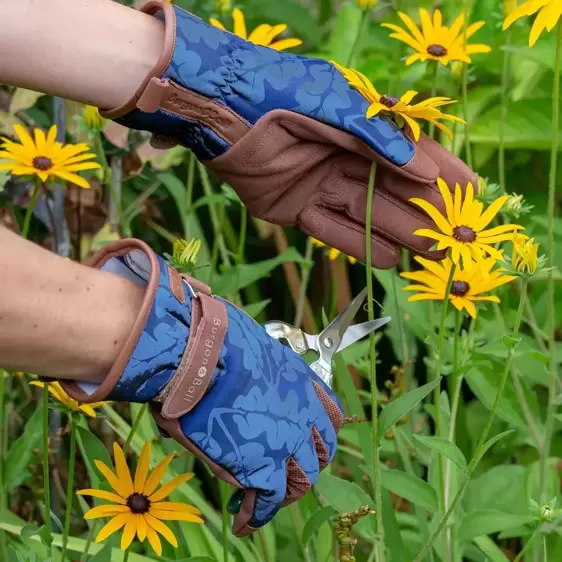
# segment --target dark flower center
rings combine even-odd
[[[469,284],[464,281],[452,281],[451,287],[450,294],[454,296],[461,297],[465,296],[469,292],[470,288]]]
[[[127,499],[127,505],[133,514],[143,514],[148,512],[150,507],[151,503],[147,496],[137,493],[132,493]]]
[[[476,234],[474,230],[467,226],[459,226],[454,228],[453,233],[454,238],[459,241],[465,243],[469,243],[474,242],[476,238]]]
[[[392,96],[383,96],[379,99],[380,103],[389,108],[389,109],[395,106],[400,100],[399,98]]]
[[[36,169],[45,171],[50,169],[53,165],[51,160],[49,158],[41,156],[38,156],[33,159],[33,165]]]
[[[427,48],[427,52],[431,55],[437,57],[442,57],[446,55],[447,55],[447,50],[444,46],[437,44],[432,44]]]

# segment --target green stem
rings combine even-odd
[[[294,326],[299,327],[301,326],[304,313],[306,299],[306,295],[310,279],[312,267],[313,266],[308,263],[312,261],[313,255],[313,245],[312,240],[309,236],[307,239],[304,258],[305,260],[301,268],[301,281],[299,289],[299,294],[296,308]]]
[[[489,433],[493,423],[509,374],[514,351],[516,346],[511,346],[508,352],[504,369],[501,377],[497,394],[495,399],[485,427],[482,433],[472,458],[467,469],[467,476],[440,522],[438,526],[415,559],[414,562],[420,562],[432,546],[447,524],[457,505],[462,498],[477,465],[481,458],[486,442]],[[528,278],[522,278],[523,286],[511,338],[518,339],[520,326],[524,307],[524,295],[527,289]]]
[[[191,210],[193,199],[194,182],[195,168],[195,161],[196,163],[195,155],[190,150],[188,157],[188,166],[186,194],[186,210],[188,214],[192,211]],[[187,217],[182,220],[184,220],[184,237],[187,241],[190,238]]]
[[[373,479],[376,507],[377,534],[379,539],[380,555],[379,562],[386,562],[386,552],[382,511],[382,496],[380,476],[380,440],[378,422],[378,392],[376,372],[376,355],[374,334],[372,331],[369,336],[370,350],[370,372],[371,394],[373,454],[373,468],[374,472]],[[365,249],[366,257],[368,319],[373,320],[375,315],[374,310],[372,261],[372,238],[371,233],[374,187],[377,165],[373,162],[370,169],[366,215],[366,245]]]
[[[4,386],[5,378],[9,374],[4,370],[0,369],[0,452],[0,512],[5,513],[7,509],[7,497],[4,479],[4,465],[5,457],[4,450],[5,446],[4,433],[4,429],[6,425],[5,412],[5,405]],[[8,560],[7,551],[7,540],[6,532],[2,530],[0,533],[0,553],[2,556],[2,560]]]
[[[110,167],[104,150],[100,131],[96,135],[96,151],[100,160],[103,172],[102,182],[109,188],[110,194],[115,206],[119,219],[119,223],[124,234],[127,229],[126,221],[123,212],[119,195],[117,193],[114,185]]]
[[[24,239],[28,237],[31,220],[34,209],[40,192],[43,184],[36,176],[32,193],[26,212],[22,228],[21,235]]]
[[[548,464],[556,410],[557,363],[556,356],[555,325],[556,321],[555,316],[556,305],[555,298],[555,284],[552,268],[548,273],[548,329],[550,364],[549,369],[548,407],[545,425],[544,439],[540,457],[540,496],[541,502],[545,502],[545,497],[548,474]],[[557,165],[558,143],[558,134],[560,115],[559,109],[560,99],[560,81],[562,42],[562,20],[558,23],[557,32],[554,75],[552,121],[552,141],[550,167],[548,199],[548,243],[547,254],[549,267],[554,267],[554,224]]]
[[[228,536],[230,521],[230,515],[228,511],[228,506],[229,498],[228,487],[226,483],[221,482],[222,497],[221,505],[222,503],[222,535],[223,557],[223,562],[228,562],[229,554],[229,536]]]
[[[97,521],[92,521],[92,524],[89,531],[84,550],[80,558],[80,562],[85,562],[89,553],[89,550],[93,541],[94,534],[97,527]]]
[[[123,451],[126,456],[128,450],[133,438],[136,433],[145,414],[148,408],[148,403],[144,403],[142,407],[134,421],[130,431],[124,444]]]
[[[433,61],[432,81],[431,96],[429,97],[433,98],[436,96],[438,79],[439,65],[440,63],[437,61]],[[435,132],[435,124],[430,122],[429,127],[428,136],[433,139]]]
[[[52,540],[51,505],[50,496],[50,484],[49,461],[49,396],[48,387],[49,383],[45,383],[43,390],[42,403],[43,425],[43,466],[44,488],[44,510],[45,508],[44,523],[47,536],[51,542],[49,547],[51,559],[54,555]]]
[[[499,133],[499,146],[498,165],[499,181],[502,193],[506,193],[505,158],[505,128],[508,106],[508,93],[510,74],[510,57],[507,48],[510,44],[510,31],[506,30],[504,34],[505,40],[503,52],[502,78],[501,87],[501,97]]]
[[[129,557],[130,553],[130,546],[125,552],[123,556],[123,558],[122,562],[128,562]]]
[[[537,526],[533,532],[531,536],[527,542],[524,547],[519,553],[513,562],[520,562],[522,559],[523,555],[527,552],[542,528],[543,522],[541,521]]]
[[[64,525],[64,531],[61,555],[61,561],[64,562],[66,556],[70,527],[72,510],[74,479],[76,455],[76,424],[71,414],[69,415],[70,429],[70,451],[68,473],[67,492],[66,490],[67,501]]]
[[[363,9],[360,20],[357,32],[346,64],[347,68],[351,66],[355,57],[359,44],[363,30],[367,17],[369,10],[367,9]]]

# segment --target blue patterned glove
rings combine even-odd
[[[338,432],[343,422],[341,406],[333,393],[296,353],[268,335],[262,327],[230,302],[211,296],[207,287],[192,279],[183,277],[160,258],[142,241],[131,239],[110,244],[94,257],[93,266],[117,274],[146,287],[142,310],[115,364],[101,385],[61,381],[67,392],[82,403],[109,400],[136,402],[151,402],[156,423],[172,437],[206,462],[218,477],[237,487],[246,489],[242,505],[234,519],[233,532],[242,537],[270,521],[282,506],[297,500],[310,490],[320,472],[334,458]]]
[[[368,178],[372,160],[379,162],[376,178],[372,235],[373,265],[382,268],[392,267],[398,262],[400,245],[431,258],[441,256],[428,251],[434,241],[412,234],[417,228],[432,228],[432,221],[408,200],[420,196],[443,210],[444,204],[436,185],[436,177],[441,176],[452,189],[457,182],[464,186],[470,181],[477,186],[475,176],[460,160],[425,135],[416,144],[391,121],[380,116],[368,120],[365,115],[369,102],[350,85],[335,66],[323,60],[304,57],[252,44],[228,32],[211,26],[194,16],[165,2],[149,1],[142,10],[166,20],[166,40],[162,57],[131,100],[121,107],[101,113],[128,127],[150,131],[163,147],[177,142],[189,148],[215,173],[234,188],[254,215],[281,225],[296,225],[308,234],[359,259],[365,257],[365,215]]]

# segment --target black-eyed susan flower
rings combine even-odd
[[[535,274],[539,266],[539,257],[538,255],[539,243],[535,243],[534,239],[519,233],[515,233],[512,242],[513,247],[511,265],[516,272],[527,276]]]
[[[394,117],[398,125],[402,126],[404,122],[408,124],[416,141],[420,139],[421,129],[416,120],[425,120],[433,124],[452,139],[452,132],[445,126],[438,120],[466,123],[462,118],[440,112],[438,108],[455,102],[454,100],[444,97],[434,97],[413,105],[411,103],[417,92],[411,90],[406,92],[401,98],[387,95],[381,95],[367,77],[356,70],[344,67],[332,61],[332,62],[344,76],[351,86],[357,89],[370,103],[366,113],[366,118],[372,118],[380,114]]]
[[[464,198],[459,184],[456,184],[453,198],[444,179],[438,178],[437,183],[445,204],[446,212],[445,216],[434,206],[425,200],[413,197],[410,201],[423,209],[434,221],[439,231],[428,229],[418,229],[414,234],[427,237],[437,241],[437,250],[451,248],[451,258],[455,264],[459,264],[461,257],[465,265],[474,260],[480,263],[485,256],[489,255],[500,261],[503,256],[502,252],[494,247],[496,243],[513,239],[514,232],[524,227],[512,224],[501,225],[485,230],[501,209],[507,200],[508,196],[498,197],[485,211],[483,203],[474,199],[474,189],[472,184],[468,184]]]
[[[80,176],[76,172],[101,168],[100,164],[93,162],[88,162],[96,157],[85,143],[63,145],[62,143],[56,141],[57,128],[54,124],[46,134],[40,129],[34,129],[34,139],[23,126],[16,124],[13,129],[19,140],[19,144],[3,136],[0,145],[0,170],[6,170],[15,175],[34,175],[44,182],[53,176],[68,181],[84,188],[90,188],[88,181]]]
[[[101,542],[124,527],[121,539],[121,550],[125,551],[130,546],[136,535],[142,543],[146,538],[158,556],[162,555],[161,535],[174,547],[178,546],[176,536],[163,521],[184,521],[196,523],[203,523],[198,509],[188,504],[162,501],[179,486],[192,478],[193,473],[184,473],[158,488],[174,455],[169,455],[149,474],[151,451],[151,443],[147,441],[142,450],[133,480],[122,449],[116,442],[113,446],[116,473],[97,459],[94,464],[107,480],[114,492],[95,489],[80,490],[78,494],[109,501],[114,503],[92,507],[85,515],[86,520],[108,517],[113,517],[100,531],[95,542]]]
[[[92,418],[96,418],[96,414],[95,409],[101,407],[108,402],[99,402],[87,404],[83,404],[70,397],[63,389],[59,382],[52,382],[47,384],[48,393],[69,410],[73,412],[81,412]],[[39,387],[44,389],[45,383],[41,381],[33,381],[28,384]]]
[[[475,303],[480,301],[501,302],[497,296],[484,294],[512,281],[517,277],[504,274],[501,268],[493,270],[497,260],[493,258],[488,258],[483,261],[482,267],[472,261],[467,262],[463,267],[456,267],[449,295],[449,300],[458,311],[465,309],[472,318],[476,317],[477,312]],[[451,258],[446,258],[440,262],[435,262],[415,256],[416,261],[422,265],[424,269],[419,271],[401,273],[401,277],[417,282],[404,288],[405,291],[416,291],[416,294],[409,297],[409,301],[433,300],[444,301],[449,278],[453,264]]]
[[[312,243],[315,247],[322,248],[328,248],[328,253],[327,251],[328,259],[331,261],[338,259],[340,255],[345,255],[341,251],[334,248],[329,247],[321,241],[311,237],[310,239]],[[358,261],[353,256],[347,256],[348,261],[352,264],[354,264]]]
[[[86,105],[84,109],[84,120],[86,124],[90,129],[95,130],[100,130],[103,128],[104,120],[100,114],[98,108],[90,105]]]
[[[459,16],[450,27],[443,25],[441,10],[435,10],[432,19],[427,10],[420,8],[421,29],[419,28],[409,16],[401,11],[397,13],[407,28],[407,30],[395,24],[385,23],[381,25],[393,31],[390,37],[401,40],[417,52],[407,58],[406,65],[410,65],[417,61],[435,60],[446,66],[451,61],[471,62],[470,54],[487,53],[491,51],[491,47],[484,44],[467,44],[468,39],[484,25],[484,21],[476,22],[468,26],[465,34],[463,30],[465,14]]]
[[[529,45],[532,47],[544,31],[552,31],[562,16],[562,4],[561,0],[528,0],[521,5],[513,9],[506,18],[503,25],[504,31],[508,28],[517,20],[523,17],[532,15],[538,12],[530,32],[529,41]]]
[[[233,33],[239,37],[257,45],[269,47],[276,50],[281,51],[301,45],[302,41],[296,38],[288,38],[275,41],[276,38],[288,28],[287,24],[280,24],[276,25],[262,24],[257,27],[248,35],[243,11],[236,7],[232,13],[233,24],[234,26]],[[224,24],[220,21],[214,18],[210,18],[209,22],[215,27],[226,30]]]

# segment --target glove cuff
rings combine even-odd
[[[156,64],[147,75],[133,96],[124,104],[116,108],[110,109],[100,109],[100,113],[104,118],[111,119],[116,119],[131,112],[137,108],[137,104],[149,84],[153,78],[160,78],[169,65],[172,59],[175,45],[176,33],[176,15],[173,6],[169,3],[162,0],[150,0],[141,7],[140,11],[155,16],[159,17],[164,20],[165,28],[165,38],[162,53]]]
[[[213,298],[208,287],[202,283],[179,273],[160,258],[142,240],[126,239],[108,245],[94,256],[90,265],[127,278],[146,287],[144,299],[135,323],[114,364],[101,385],[61,380],[64,390],[73,398],[84,403],[112,400],[135,402],[157,401],[162,403],[162,416],[175,420],[195,407],[213,380],[228,325],[226,307],[223,301]]]

